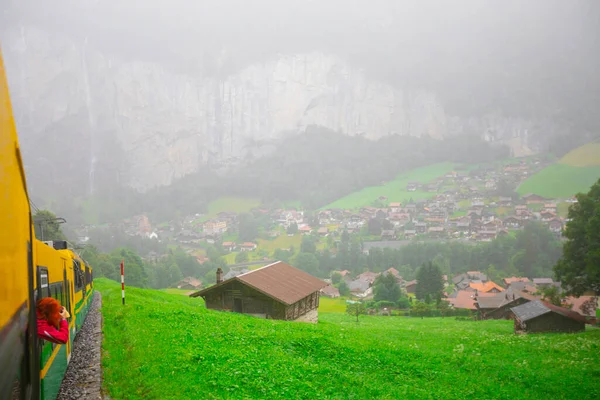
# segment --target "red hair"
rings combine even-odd
[[[62,308],[58,300],[53,298],[47,297],[39,300],[36,305],[37,317],[41,319],[44,319],[54,326],[58,329],[61,317],[60,314],[61,308]]]

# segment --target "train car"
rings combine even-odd
[[[93,293],[93,271],[89,264],[71,249],[59,251],[65,256],[69,258],[73,268],[73,277],[72,282],[74,282],[73,300],[74,308],[71,314],[75,316],[75,333],[79,331],[87,315],[91,301],[91,297]]]
[[[3,61],[0,52],[0,210],[0,291],[0,363],[2,370],[0,377],[0,398],[5,399],[15,398],[34,399],[39,398],[39,360],[37,350],[35,313],[31,312],[33,295],[33,230],[25,177],[17,135],[13,119]]]
[[[70,359],[73,340],[76,332],[75,325],[73,276],[74,278],[74,267],[71,257],[64,251],[60,251],[54,248],[54,242],[47,243],[34,239],[35,269],[35,286],[34,298],[35,302],[44,297],[51,297],[57,299],[69,312],[71,316],[68,320],[70,332],[67,344],[57,344],[37,338],[40,357],[40,399],[56,399],[61,383]]]
[[[41,242],[35,238],[23,165],[12,113],[2,57],[0,51],[0,210],[0,298],[0,363],[2,370],[0,377],[0,399],[52,400],[56,398],[70,359],[73,342],[87,314],[93,290],[93,272],[90,266],[73,251],[67,248],[66,242]],[[35,305],[37,300],[44,297],[54,297],[66,307],[71,316],[68,321],[70,333],[68,342],[64,344],[55,344],[38,338]]]

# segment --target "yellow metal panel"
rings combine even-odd
[[[30,212],[18,142],[11,106],[3,61],[0,52],[0,281],[2,285],[0,292],[0,328],[5,325],[23,303],[28,301],[28,242],[30,238]]]

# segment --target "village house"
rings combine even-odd
[[[509,216],[504,219],[503,222],[504,227],[511,229],[519,229],[523,227],[523,222],[519,217],[513,216]]]
[[[198,279],[191,277],[188,276],[173,285],[173,287],[178,288],[176,289],[193,290],[197,290],[201,288],[202,286],[202,282]]]
[[[245,242],[239,245],[240,251],[246,252],[253,251],[257,249],[257,244],[255,243],[249,242]]]
[[[483,283],[475,282],[470,282],[469,285],[469,289],[466,290],[472,290],[477,292],[478,293],[498,293],[504,291],[504,288],[501,287],[492,281],[488,281],[486,282],[481,282]]]
[[[416,231],[417,234],[423,234],[427,232],[427,224],[423,222],[416,222],[414,225],[414,227]]]
[[[455,309],[462,309],[473,310],[473,311],[477,309],[476,304],[475,293],[471,291],[460,290],[447,298],[442,299],[449,302],[451,306]]]
[[[227,231],[228,226],[226,221],[213,219],[213,220],[206,221],[203,225],[203,232],[207,235],[221,235]]]
[[[419,186],[419,183],[417,182],[409,182],[406,187],[406,189],[408,192],[412,192],[416,191]]]
[[[430,238],[442,238],[446,236],[446,232],[444,227],[442,226],[436,226],[432,227],[428,227],[428,233]]]
[[[318,235],[322,237],[324,237],[328,236],[329,232],[327,227],[320,227],[317,231]]]
[[[561,233],[563,229],[563,221],[558,218],[553,218],[548,221],[548,229],[554,233]]]
[[[415,280],[410,281],[406,282],[404,287],[406,292],[409,293],[414,294],[416,289],[417,281]]]
[[[597,296],[585,296],[575,297],[570,296],[565,299],[564,305],[569,307],[573,311],[587,317],[596,317],[596,311],[599,305]]]
[[[533,283],[538,289],[548,287],[554,286],[555,284],[552,278],[533,278]]]
[[[504,277],[503,282],[507,287],[510,285],[515,282],[530,282],[530,280],[526,277],[516,277],[512,276],[514,277],[505,278]]]
[[[217,269],[217,280],[215,285],[189,295],[193,297],[202,297],[208,309],[238,312],[263,318],[318,323],[318,310],[320,290],[328,285],[327,283],[285,263],[279,261],[256,270],[248,272],[223,281],[221,268]]]
[[[511,308],[514,318],[515,333],[527,332],[528,333],[553,332],[579,332],[585,330],[585,325],[587,321],[585,317],[571,310],[538,300],[536,300]]]
[[[340,294],[339,289],[331,285],[328,285],[320,290],[321,295],[331,298],[336,298],[340,297]]]
[[[401,203],[397,202],[393,202],[389,204],[389,209],[390,213],[399,213],[401,209],[402,206]]]
[[[493,310],[484,312],[482,316],[483,319],[512,319],[515,317],[510,309],[523,304],[532,301],[538,300],[538,297],[532,295],[524,292],[510,289],[496,296],[504,296],[504,302],[500,306]]]
[[[544,204],[548,199],[545,198],[541,196],[533,194],[529,194],[522,196],[524,200],[525,200],[527,204]]]
[[[222,247],[225,251],[232,252],[236,250],[237,249],[237,245],[235,242],[227,241],[222,243]]]

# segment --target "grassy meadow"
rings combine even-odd
[[[589,143],[573,150],[568,153],[559,160],[560,164],[568,165],[577,167],[600,166],[600,142],[592,142],[594,143]]]
[[[209,203],[207,209],[207,213],[197,220],[201,221],[205,221],[215,217],[221,212],[232,212],[241,213],[248,212],[252,209],[257,207],[262,203],[259,199],[236,197],[221,197]]]
[[[127,306],[121,306],[119,283],[97,278],[96,288],[103,294],[102,312],[104,317],[102,355],[105,390],[112,399],[459,399],[465,398],[496,399],[600,399],[600,329],[591,329],[581,334],[514,335],[510,321],[461,321],[451,318],[416,319],[397,317],[362,317],[357,325],[347,314],[321,312],[319,324],[310,324],[264,320],[243,315],[206,310],[202,301],[159,291],[127,288]]]
[[[522,183],[518,189],[518,193],[522,195],[532,193],[551,198],[568,198],[580,192],[588,192],[590,188],[600,177],[600,143],[592,142],[572,150],[555,163],[545,168],[532,176]]]
[[[549,198],[568,198],[580,192],[588,192],[590,188],[600,177],[600,165],[596,166],[578,167],[558,163],[548,166],[539,172],[533,175],[522,183],[517,190],[519,194],[523,195],[532,193]]]
[[[388,202],[403,202],[408,201],[412,197],[414,200],[433,197],[434,193],[418,191],[412,192],[406,191],[406,185],[412,181],[417,181],[421,183],[429,183],[434,179],[454,169],[456,165],[452,163],[441,163],[415,169],[401,174],[394,180],[379,186],[366,187],[359,191],[352,193],[325,206],[321,209],[337,208],[348,209],[353,209],[368,206],[382,196],[388,197]]]

